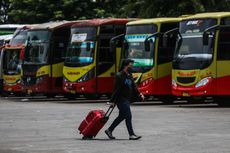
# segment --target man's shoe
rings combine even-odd
[[[106,131],[105,129],[105,133],[109,138],[110,139],[115,139],[115,138],[112,134],[112,133],[108,128]]]
[[[141,138],[141,136],[133,135],[132,134],[129,138],[129,140],[137,140]]]

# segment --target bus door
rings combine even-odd
[[[230,83],[230,71],[229,67],[230,63],[230,28],[224,28],[219,30],[219,36],[217,50],[217,68],[216,66],[217,78],[216,85],[217,95],[229,95],[230,93],[230,87],[229,89]]]
[[[51,57],[50,57],[52,62],[51,69],[51,74],[52,84],[51,86],[54,92],[61,92],[62,90],[63,76],[63,72],[62,72],[67,49],[70,32],[70,29],[68,28],[62,28],[64,29],[59,29],[53,32],[52,46]]]
[[[159,92],[159,94],[167,94],[171,93],[171,77],[172,65],[172,61],[176,43],[176,37],[178,37],[174,34],[170,34],[166,39],[163,39],[163,35],[162,34],[159,38],[157,60],[157,80],[158,78],[157,85],[157,92]],[[161,25],[161,32],[163,33],[178,27],[178,23],[165,23]]]
[[[97,92],[100,93],[108,93],[112,92],[115,73],[115,52],[111,52],[110,49],[110,39],[115,36],[100,36],[99,39],[99,43],[97,55],[97,65],[96,69],[97,75],[96,73],[97,79]]]

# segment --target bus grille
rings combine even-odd
[[[195,81],[196,77],[177,77],[177,82],[185,84],[192,83]]]
[[[32,77],[28,76],[29,77],[22,77],[23,84],[26,86],[31,86],[35,84],[36,84],[36,77]]]

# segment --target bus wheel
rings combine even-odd
[[[200,97],[192,97],[185,99],[189,102],[187,103],[194,104],[204,103],[205,99],[206,98]]]
[[[9,93],[4,91],[2,91],[2,97],[8,97],[9,95]]]
[[[55,98],[55,94],[50,93],[48,94],[44,95],[48,98]]]
[[[166,96],[159,99],[165,104],[173,104],[173,101],[177,98],[173,96]]]
[[[218,105],[220,107],[230,107],[230,100],[229,102],[230,98],[228,97],[215,97],[214,100]]]
[[[75,94],[68,93],[63,96],[69,100],[75,100],[76,96]]]
[[[100,98],[101,97],[97,94],[86,94],[84,95],[87,99],[92,100],[96,100]]]

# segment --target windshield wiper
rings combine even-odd
[[[173,60],[173,62],[177,62],[178,63],[184,59],[185,55],[189,55],[187,54],[180,54],[181,56],[180,58],[179,55],[177,56],[175,60]]]

